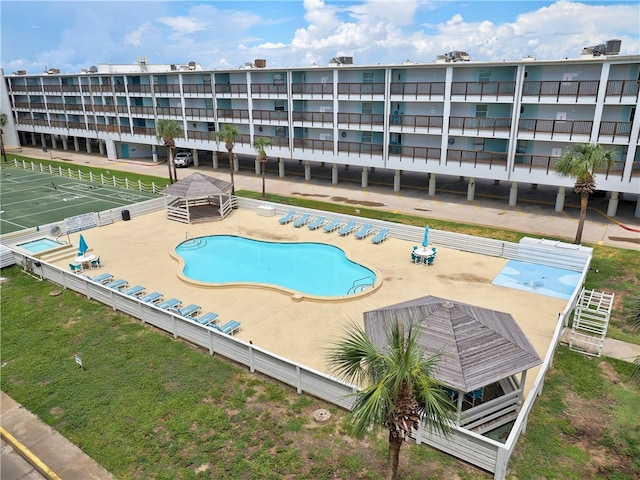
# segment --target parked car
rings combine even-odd
[[[174,162],[176,167],[188,167],[193,164],[193,158],[191,152],[182,151],[175,154]]]

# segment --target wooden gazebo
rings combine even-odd
[[[200,173],[195,173],[163,189],[161,193],[165,196],[165,207],[168,219],[188,223],[193,223],[205,221],[222,219],[232,211],[232,184],[228,182]]]
[[[378,349],[387,346],[387,325],[392,322],[420,324],[423,330],[419,342],[427,355],[442,353],[433,376],[447,386],[447,392],[457,406],[459,425],[481,433],[494,429],[511,421],[517,416],[522,400],[527,370],[543,363],[534,348],[510,314],[432,296],[427,296],[364,313],[365,331]]]

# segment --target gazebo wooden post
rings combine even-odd
[[[464,396],[465,392],[458,391],[457,400],[457,423],[458,427],[461,424],[462,410]]]
[[[186,204],[187,222],[190,223],[190,219],[189,204],[189,199],[185,199],[186,203]]]
[[[525,385],[526,378],[527,374],[527,370],[523,370],[525,371],[522,371],[521,376],[519,387],[519,396],[518,396],[520,407],[522,404],[523,396]]]

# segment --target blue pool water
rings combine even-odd
[[[28,251],[32,253],[39,253],[55,248],[62,246],[64,244],[47,238],[39,239],[16,245],[19,247]]]
[[[176,253],[184,259],[185,265],[183,272],[186,277],[198,281],[212,283],[254,283],[279,286],[301,293],[317,296],[343,296],[356,293],[373,284],[376,279],[375,273],[369,269],[348,259],[343,250],[330,245],[317,243],[282,243],[259,241],[237,236],[217,235],[185,241],[176,247]]]
[[[493,280],[492,284],[553,297],[568,300],[571,296],[576,288],[580,279],[580,273],[575,271],[535,264],[514,260],[510,260],[498,275]]]

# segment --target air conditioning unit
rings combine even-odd
[[[266,68],[266,59],[255,59],[254,62],[255,67],[258,68]]]

